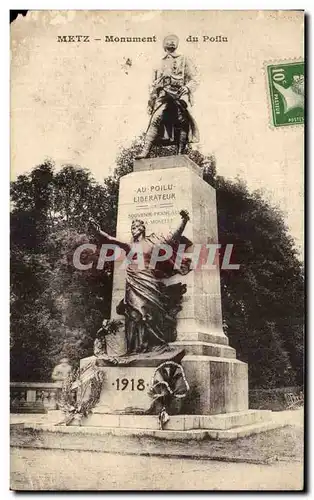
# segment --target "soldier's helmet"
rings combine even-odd
[[[165,37],[163,41],[163,48],[166,49],[166,47],[169,47],[169,45],[176,46],[174,47],[175,49],[177,48],[179,44],[179,40],[178,36],[174,34],[170,34]]]

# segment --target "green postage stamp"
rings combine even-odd
[[[304,62],[293,62],[289,63],[267,65],[268,82],[272,112],[273,124],[276,127],[304,123]]]

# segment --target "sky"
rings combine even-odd
[[[79,165],[90,170],[99,182],[114,171],[116,157],[121,147],[128,147],[136,137],[146,130],[149,117],[147,113],[148,92],[153,70],[163,55],[162,40],[168,33],[176,33],[180,39],[179,52],[192,59],[200,74],[200,84],[194,95],[193,114],[200,129],[200,143],[196,146],[203,154],[215,154],[218,174],[230,179],[243,178],[251,190],[262,189],[266,198],[284,212],[287,224],[301,255],[303,251],[304,160],[303,125],[276,128],[272,126],[268,84],[266,70],[268,64],[288,62],[303,59],[303,13],[291,11],[162,11],[121,12],[89,11],[33,11],[25,17],[19,17],[11,26],[11,178],[15,179],[19,174],[27,172],[50,157],[58,168],[67,163]],[[103,41],[106,35],[146,37],[156,36],[157,43],[142,42],[112,43]],[[56,41],[62,35],[86,35],[91,42],[67,43]],[[227,42],[202,41],[204,36],[217,38],[221,35],[227,38]],[[187,42],[189,35],[199,38],[197,42]],[[132,66],[125,66],[128,58]]]

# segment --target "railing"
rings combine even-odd
[[[58,408],[58,398],[63,384],[59,382],[52,383],[32,382],[10,382],[10,409],[12,413],[43,413]],[[267,390],[263,389],[249,390],[250,402],[249,407],[253,409],[257,408],[263,409],[282,410],[290,407],[287,398],[291,398],[291,394],[298,398],[298,403],[302,394],[302,403],[303,401],[303,387],[287,387]]]
[[[279,411],[292,408],[292,402],[298,401],[300,407],[303,401],[303,387],[297,386],[299,387],[285,387],[269,389],[257,389],[249,391],[249,407],[253,409],[261,409]]]
[[[62,387],[62,383],[57,382],[55,383],[48,383],[36,382],[32,383],[24,382],[12,382],[10,385],[10,411],[13,413],[44,413],[48,410],[57,409],[57,405],[58,397]]]

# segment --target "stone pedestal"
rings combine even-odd
[[[224,413],[243,411],[248,410],[248,373],[247,364],[237,360],[228,358],[196,355],[187,355],[183,358],[182,363],[186,377],[189,382],[190,390],[183,406],[183,412],[187,414],[214,415]]]
[[[167,351],[153,355],[150,353],[139,355],[130,356],[122,361],[120,359],[121,364],[115,365],[105,359],[91,357],[82,359],[80,365],[80,369],[92,361],[104,375],[104,379],[102,391],[99,402],[92,412],[97,415],[108,414],[144,414],[148,413],[152,406],[153,400],[149,395],[149,390],[152,386],[156,370],[162,363],[171,362],[180,363],[185,354],[183,349],[173,347]],[[179,402],[181,408],[181,399]]]
[[[187,292],[184,296],[182,308],[177,318],[177,338],[174,346],[185,349],[186,354],[182,362],[191,390],[184,404],[184,413],[202,415],[246,411],[248,407],[248,388],[247,365],[237,360],[235,350],[228,345],[228,339],[222,328],[221,298],[220,291],[220,271],[218,266],[214,266],[210,269],[199,266],[185,276],[177,275],[169,279],[168,282],[180,281],[186,284]],[[183,209],[189,210],[190,218],[183,235],[195,245],[218,244],[216,196],[215,189],[202,180],[202,170],[186,156],[176,156],[138,160],[134,161],[134,171],[120,179],[117,230],[117,237],[125,241],[131,241],[130,225],[133,219],[140,219],[145,222],[147,234],[155,233],[166,235],[178,226],[180,219],[179,212]],[[122,319],[116,312],[116,306],[124,296],[125,280],[125,270],[121,268],[121,260],[115,263],[113,284],[111,318]],[[131,378],[143,378],[147,384],[150,375],[142,367]],[[121,368],[111,368],[110,383],[113,385],[118,376],[115,372]],[[113,399],[110,408],[118,410],[122,404],[119,399]],[[125,349],[123,328],[120,334],[120,353]],[[104,401],[108,399],[104,390]],[[131,404],[129,400],[125,400],[125,404]],[[188,251],[193,251],[193,245]],[[147,404],[142,401],[143,407]]]
[[[183,234],[196,245],[218,244],[216,199],[215,190],[204,181],[201,176],[201,169],[185,155],[179,156],[140,160],[134,161],[134,172],[122,177],[120,181],[117,230],[117,237],[127,241],[130,241],[130,227],[133,219],[138,218],[145,222],[148,234],[154,233],[167,235],[169,231],[177,227],[180,221],[179,213],[182,208],[189,211],[190,219]],[[179,275],[170,278],[169,282],[173,283],[179,281],[186,283],[187,287],[182,309],[177,318],[177,342],[183,342],[186,350],[189,342],[193,347],[195,342],[204,343],[204,351],[209,343],[228,345],[228,340],[222,329],[222,324],[219,268],[215,267],[211,269],[198,269],[183,277]],[[111,318],[117,317],[116,308],[124,293],[125,272],[121,267],[121,262],[116,262],[114,273]],[[193,251],[193,247],[188,250]]]

